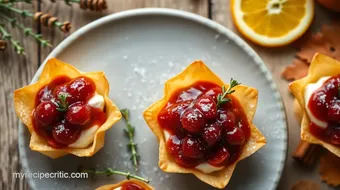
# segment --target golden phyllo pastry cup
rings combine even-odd
[[[152,131],[156,135],[159,142],[159,165],[162,171],[173,173],[191,173],[204,182],[217,188],[224,188],[228,183],[236,166],[237,162],[251,155],[267,143],[265,138],[252,122],[256,110],[258,97],[258,91],[253,88],[241,85],[235,87],[234,90],[233,97],[236,97],[239,101],[248,119],[250,126],[251,134],[249,140],[246,144],[238,160],[233,164],[212,173],[204,173],[196,169],[183,167],[177,164],[172,156],[166,152],[166,140],[162,129],[158,123],[158,119],[157,118],[159,113],[165,106],[173,94],[178,90],[190,86],[199,81],[210,82],[220,86],[225,85],[227,89],[229,85],[225,83],[217,76],[201,61],[196,61],[187,67],[183,72],[172,78],[165,83],[164,93],[164,97],[150,106],[144,112],[144,118]]]
[[[14,91],[14,105],[16,113],[20,119],[26,126],[31,134],[30,145],[29,143],[30,148],[52,158],[57,158],[68,154],[72,154],[81,157],[89,157],[93,155],[103,147],[104,145],[105,132],[121,119],[121,114],[119,108],[108,98],[109,88],[108,82],[103,72],[81,72],[71,65],[62,62],[55,58],[51,58],[46,64],[37,82]],[[32,119],[32,113],[35,108],[35,100],[38,93],[42,88],[50,83],[59,76],[67,76],[71,78],[75,78],[81,76],[85,76],[93,80],[96,86],[96,92],[100,95],[104,97],[105,103],[105,111],[107,119],[103,125],[99,127],[95,134],[94,139],[92,144],[85,148],[65,148],[57,149],[49,146],[44,138],[38,135],[33,128]]]
[[[154,190],[154,188],[147,184],[138,180],[132,179],[128,180],[124,180],[116,184],[111,184],[102,186],[97,188],[96,190],[114,190],[116,188],[120,187],[124,184],[130,182],[134,183],[138,185],[144,189],[147,190]]]
[[[294,109],[299,121],[301,121],[301,139],[313,144],[317,144],[321,145],[339,157],[340,157],[340,147],[330,144],[314,136],[310,131],[309,124],[310,126],[310,120],[305,110],[305,105],[306,103],[304,97],[305,89],[308,84],[312,83],[316,83],[320,78],[328,76],[335,76],[340,74],[340,62],[336,60],[326,56],[322,54],[317,53],[313,58],[309,67],[308,74],[307,76],[301,79],[292,82],[289,86],[296,99],[299,104],[294,104]]]

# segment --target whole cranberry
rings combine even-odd
[[[61,85],[56,86],[54,90],[53,91],[53,97],[57,100],[59,100],[60,95],[66,95],[66,102],[68,103],[72,102],[69,100],[71,99],[71,95],[69,94],[67,85],[63,84]]]
[[[339,122],[340,120],[340,100],[332,100],[328,108],[328,120],[335,121]]]
[[[215,145],[220,139],[222,134],[222,130],[220,124],[218,123],[212,123],[214,124],[210,124],[205,128],[204,129],[202,136],[203,140],[207,143],[208,147],[211,147]]]
[[[225,128],[234,128],[236,123],[236,119],[235,115],[232,111],[228,110],[227,111],[223,109],[219,109],[217,112],[218,117],[217,118],[218,122],[222,124]]]
[[[59,122],[53,126],[52,133],[54,139],[59,143],[66,145],[71,144],[77,140],[79,136],[81,131],[79,126],[70,124],[70,123],[65,122],[65,120]]]
[[[77,102],[80,101],[85,101],[87,100],[94,95],[96,87],[94,83],[90,78],[84,77],[78,77],[70,82],[68,86],[68,91],[71,96],[71,103]]]
[[[176,135],[172,135],[172,137],[171,135],[167,142],[167,149],[168,153],[169,153],[173,155],[178,155],[181,150],[181,141]]]
[[[158,116],[158,121],[162,127],[166,129],[170,129],[171,131],[175,131],[179,128],[181,127],[181,116],[185,109],[189,106],[189,102],[182,102],[184,103],[174,104],[173,104],[166,108],[161,110]]]
[[[215,102],[212,97],[204,95],[197,99],[197,100],[194,106],[196,108],[201,112],[206,119],[215,119],[217,114],[217,106]]]
[[[42,102],[49,101],[53,98],[52,91],[46,86],[47,87],[42,88],[38,93],[36,101],[37,104],[40,104]]]
[[[66,119],[69,123],[77,125],[84,125],[86,124],[90,121],[91,117],[91,110],[90,106],[86,105],[82,103],[74,103],[76,104],[71,105],[68,110],[66,114]]]
[[[57,106],[51,101],[44,101],[46,102],[41,102],[36,108],[34,111],[34,116],[37,122],[41,125],[46,126],[51,124],[55,122],[58,118],[60,113],[59,112],[57,109]]]
[[[225,139],[230,145],[243,145],[245,142],[245,137],[244,133],[242,129],[237,127],[233,127],[235,128],[226,128]]]
[[[190,133],[196,134],[201,132],[205,124],[205,119],[203,115],[199,110],[195,109],[189,109],[185,111],[181,119],[182,127]]]
[[[218,94],[222,94],[222,91],[220,87],[216,87],[214,88],[213,88],[205,92],[205,95],[210,96],[215,102],[215,103],[217,102],[217,98]]]
[[[323,120],[328,117],[328,109],[327,109],[329,102],[329,97],[326,91],[325,91],[321,89],[313,93],[308,103],[308,106],[312,108],[311,111],[313,115],[317,118],[321,120]]]
[[[204,152],[206,149],[204,143],[202,143],[200,139],[192,137],[187,137],[182,140],[182,149],[183,155],[189,158],[191,158],[198,159],[203,157],[204,156]]]
[[[179,154],[175,155],[175,161],[178,165],[188,168],[192,168],[199,164],[199,160],[195,159],[193,159],[186,157],[182,154]]]
[[[210,158],[209,158],[207,162],[212,165],[218,166],[219,165],[223,163],[228,160],[228,159],[230,155],[230,154],[227,148],[223,146],[220,147],[214,152],[213,153]]]

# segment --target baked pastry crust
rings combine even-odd
[[[321,77],[330,76],[335,76],[340,74],[340,62],[336,60],[326,56],[322,54],[317,53],[313,58],[310,65],[307,76],[301,79],[292,82],[289,86],[296,99],[299,104],[300,108],[295,104],[294,107],[295,112],[298,118],[301,123],[301,139],[313,144],[317,144],[321,145],[339,157],[340,157],[340,148],[336,146],[323,141],[311,134],[309,127],[310,121],[308,116],[305,112],[305,107],[304,92],[305,88],[308,84],[317,82]],[[302,115],[302,120],[300,119]]]
[[[265,138],[252,122],[256,109],[258,96],[258,92],[256,89],[242,85],[234,87],[235,91],[233,94],[239,101],[248,119],[250,125],[251,135],[248,142],[245,146],[241,155],[235,163],[212,173],[204,173],[196,169],[182,167],[175,162],[171,155],[168,154],[166,150],[166,142],[163,131],[158,123],[157,116],[167,103],[172,95],[176,90],[190,86],[196,82],[199,81],[211,82],[220,86],[225,85],[227,88],[229,85],[225,83],[217,76],[201,61],[195,61],[181,73],[167,81],[165,84],[164,93],[164,97],[150,106],[150,107],[145,110],[143,114],[145,120],[155,135],[156,135],[159,142],[159,165],[162,171],[173,173],[191,173],[204,182],[217,188],[223,188],[227,185],[238,162],[254,153],[267,143]]]
[[[154,190],[154,188],[147,184],[138,180],[132,179],[128,180],[124,180],[116,184],[105,185],[97,188],[96,190],[114,190],[114,189],[119,187],[123,185],[123,184],[128,182],[132,182],[140,186],[146,190]]]
[[[31,134],[30,145],[29,143],[30,148],[52,158],[57,158],[68,154],[72,154],[81,157],[89,157],[93,155],[103,147],[104,145],[105,132],[122,118],[119,108],[108,98],[109,88],[108,82],[103,72],[81,72],[71,65],[62,62],[55,58],[51,58],[46,64],[39,79],[36,83],[21,88],[14,91],[14,105],[16,113],[20,119],[26,126]],[[75,78],[79,76],[85,76],[92,79],[96,86],[96,92],[104,97],[105,103],[105,112],[107,116],[106,122],[96,131],[93,143],[85,148],[68,148],[56,149],[49,146],[44,138],[38,135],[34,130],[31,117],[32,113],[35,108],[35,98],[41,88],[49,84],[52,80],[61,75],[70,77],[71,78]]]

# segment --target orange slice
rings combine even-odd
[[[314,0],[231,0],[231,9],[233,21],[237,28],[246,38],[255,43],[263,46],[274,47],[282,46],[292,42],[301,36],[309,27],[312,21],[314,13]]]

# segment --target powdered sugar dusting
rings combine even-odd
[[[207,112],[212,108],[213,104],[211,103],[209,104],[201,104],[201,108],[203,112]]]

